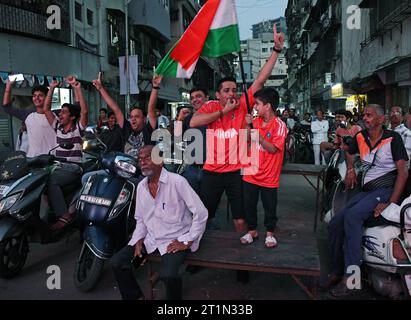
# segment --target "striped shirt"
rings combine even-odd
[[[70,150],[66,150],[60,147],[56,148],[56,156],[64,158],[68,161],[73,162],[78,162],[78,163],[82,162],[82,147],[83,141],[82,137],[84,134],[84,127],[78,122],[74,124],[72,128],[67,131],[69,132],[64,132],[64,128],[60,123],[58,118],[56,118],[52,125],[56,133],[57,139],[57,144],[71,143],[75,146]]]

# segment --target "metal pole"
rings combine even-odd
[[[239,55],[239,62],[240,66],[241,74],[243,85],[243,92],[245,96],[246,101],[247,109],[248,114],[251,114],[251,109],[248,94],[247,90],[247,86],[245,76],[243,64],[242,54],[240,50]],[[253,128],[252,124],[251,123],[250,127]]]
[[[125,112],[128,113],[130,108],[130,83],[129,56],[129,40],[128,19],[128,6],[129,0],[124,0],[125,8],[125,36],[126,40],[125,47],[125,63],[127,67],[126,70],[126,91],[127,89],[125,108]]]

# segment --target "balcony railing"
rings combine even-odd
[[[52,30],[47,28],[47,21],[48,17],[46,13],[41,14],[18,8],[0,3],[0,30],[3,30],[30,36],[61,42],[68,44],[70,43],[70,30],[68,6],[66,10],[67,3],[58,6],[62,9],[61,14],[61,30],[56,29]]]

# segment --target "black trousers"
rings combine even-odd
[[[264,216],[264,225],[267,231],[273,232],[276,226],[277,220],[276,208],[277,206],[277,188],[269,188],[263,187],[243,181],[243,191],[244,203],[246,214],[246,220],[249,230],[257,230],[257,205],[260,193],[265,215]]]
[[[136,300],[144,296],[142,291],[133,274],[134,268],[131,263],[134,256],[135,246],[131,246],[127,245],[113,256],[111,260],[111,263],[118,286],[123,300]],[[160,278],[165,284],[166,290],[166,300],[182,300],[182,279],[178,275],[179,268],[182,264],[188,252],[187,250],[174,253],[162,255]]]
[[[208,211],[209,219],[214,218],[219,202],[224,191],[226,192],[231,209],[233,219],[240,219],[244,218],[243,207],[242,182],[242,177],[239,170],[233,172],[217,173],[203,170],[203,175],[201,183],[201,199]]]

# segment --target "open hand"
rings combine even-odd
[[[345,190],[347,190],[354,189],[357,183],[357,178],[355,172],[356,171],[347,171],[346,176],[344,181],[345,185]]]
[[[143,239],[141,239],[136,243],[135,248],[134,257],[139,256],[137,257],[142,257],[142,253],[140,252],[142,252],[143,244]]]
[[[376,218],[381,215],[381,214],[389,205],[389,203],[379,203],[374,210],[374,217],[376,217]]]
[[[179,251],[182,251],[188,249],[188,246],[187,246],[175,239],[168,245],[167,249],[167,253],[175,253]]]

